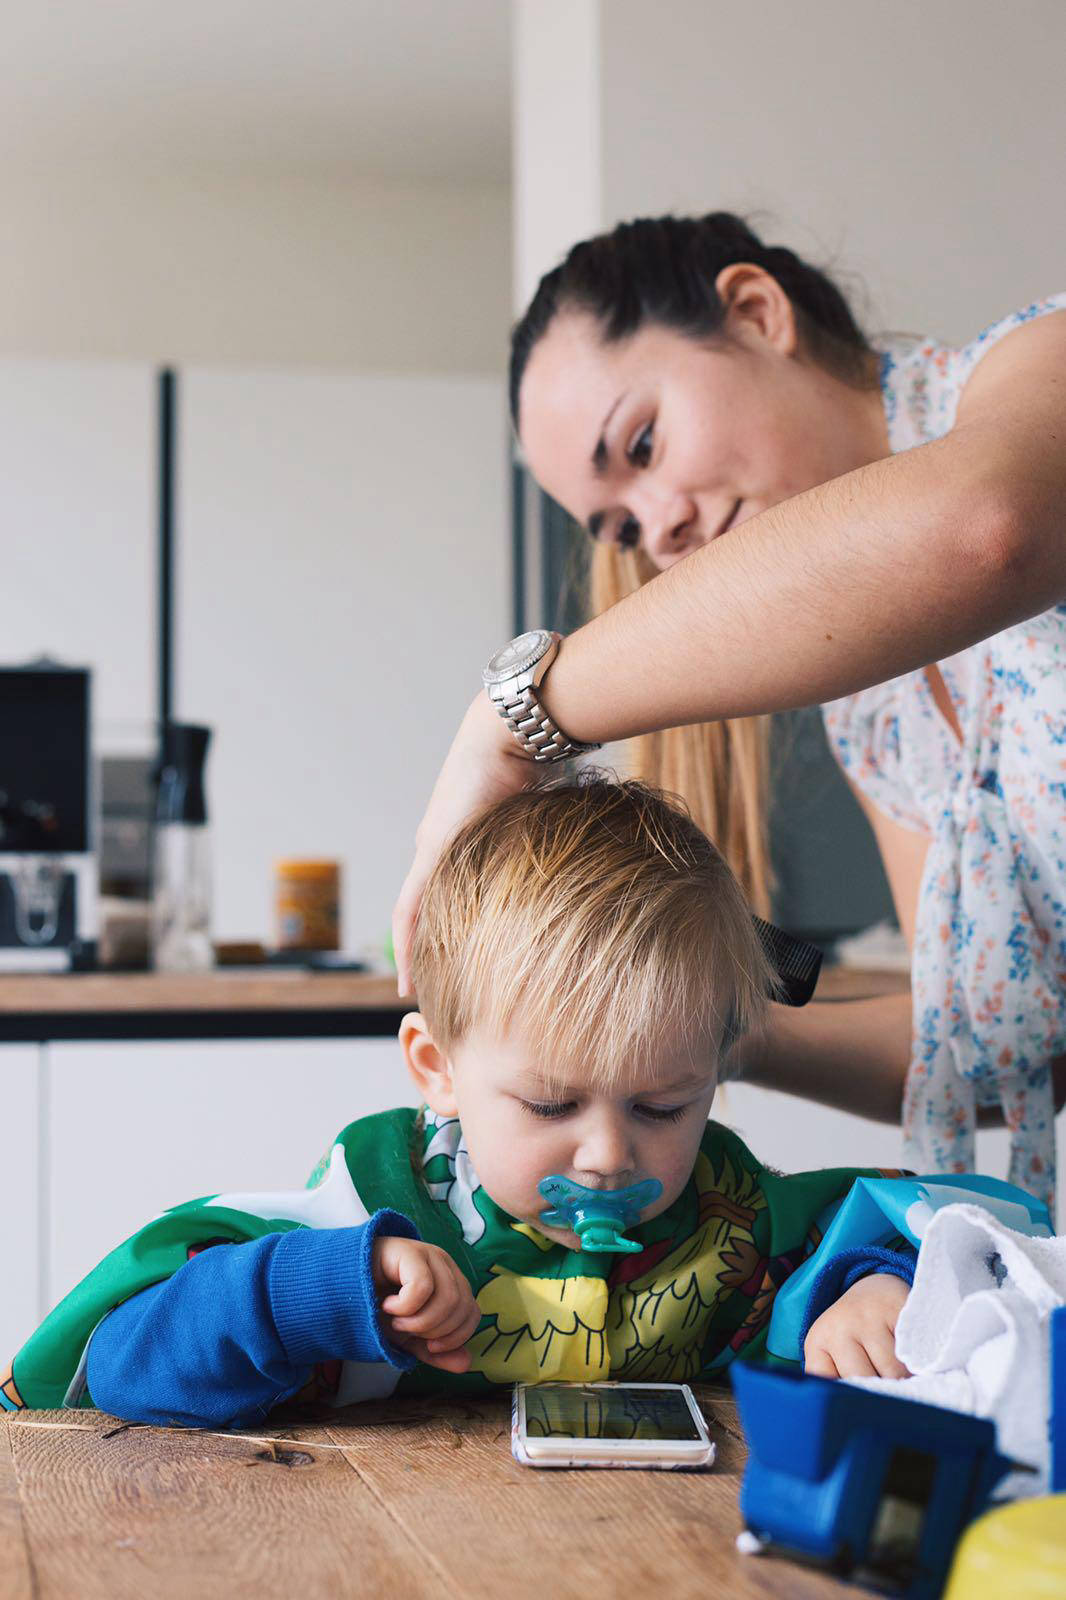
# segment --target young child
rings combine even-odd
[[[127,1419],[209,1426],[254,1426],[281,1400],[301,1394],[345,1403],[422,1383],[475,1387],[524,1379],[688,1380],[763,1351],[776,1292],[817,1247],[828,1211],[862,1174],[847,1168],[784,1177],[763,1167],[733,1132],[708,1120],[720,1068],[733,1040],[760,1021],[773,980],[739,888],[719,854],[687,816],[642,785],[596,781],[536,789],[507,800],[464,828],[441,858],[422,904],[413,961],[421,1011],[404,1017],[399,1042],[425,1105],[366,1117],[345,1128],[301,1192],[217,1195],[166,1211],[112,1253],[58,1305],[17,1356],[0,1396],[9,1407],[94,1404]],[[912,1255],[878,1247],[823,1264],[807,1305],[807,1360],[823,1373],[900,1375],[892,1334],[912,1273]],[[580,1207],[603,1197],[617,1237],[580,1237]],[[560,1178],[549,1201],[539,1185]]]

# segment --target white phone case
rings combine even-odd
[[[707,1438],[705,1453],[684,1461],[674,1461],[650,1457],[646,1459],[624,1458],[605,1460],[593,1460],[582,1454],[531,1458],[527,1451],[521,1429],[520,1391],[527,1385],[515,1384],[512,1401],[512,1455],[522,1465],[540,1469],[576,1468],[606,1470],[637,1470],[696,1471],[709,1470],[713,1465],[716,1453],[715,1442]],[[687,1385],[620,1385],[616,1387],[642,1388],[647,1387],[674,1387],[689,1390]],[[579,1385],[583,1387],[597,1387],[600,1385]],[[696,1409],[702,1419],[702,1414],[697,1404]]]

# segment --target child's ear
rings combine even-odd
[[[451,1063],[432,1037],[423,1016],[415,1011],[403,1016],[398,1036],[410,1074],[425,1102],[439,1115],[451,1117],[458,1115],[453,1085]]]

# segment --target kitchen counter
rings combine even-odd
[[[200,973],[104,973],[0,976],[0,1041],[44,1042],[62,1039],[132,1039],[378,1037],[395,1033],[401,1017],[414,1002],[401,1000],[392,977],[360,973],[328,973],[258,968],[217,970]]]
[[[380,1037],[395,1033],[402,1014],[416,1002],[399,997],[393,977],[360,973],[327,973],[259,968],[221,969],[203,973],[101,973],[50,975],[0,975],[0,1042],[45,1042],[56,1040],[243,1038]],[[907,988],[906,974],[831,967],[823,970],[816,999],[833,1001],[896,992]]]

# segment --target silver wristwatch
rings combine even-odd
[[[600,748],[599,743],[584,743],[571,739],[563,733],[538,701],[537,688],[559,649],[559,636],[543,629],[523,633],[506,644],[491,657],[482,674],[483,682],[490,699],[528,757],[537,762],[548,763]]]

